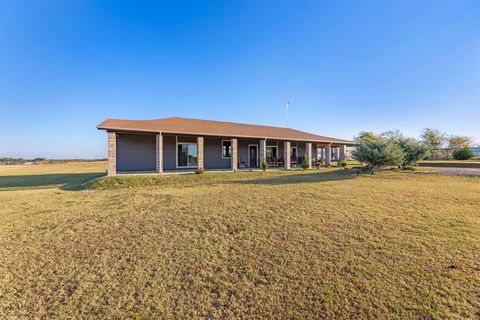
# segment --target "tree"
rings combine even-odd
[[[372,132],[367,131],[363,131],[359,133],[359,135],[354,138],[357,143],[361,143],[363,141],[380,141],[382,138],[378,135]]]
[[[420,160],[422,160],[428,154],[429,148],[424,145],[420,143],[415,139],[411,138],[399,138],[398,143],[399,147],[403,150],[404,156],[402,167],[414,165]]]
[[[448,137],[448,148],[452,150],[454,150],[466,147],[470,148],[473,144],[473,138],[466,136],[452,135]]]
[[[308,160],[305,158],[304,158],[301,164],[302,169],[304,170],[308,169],[309,165]]]
[[[383,139],[388,140],[394,142],[398,142],[402,139],[404,138],[402,133],[397,129],[395,130],[389,130],[384,132],[380,135]]]
[[[475,155],[473,151],[472,151],[470,147],[462,147],[464,148],[460,148],[453,151],[453,156],[455,160],[467,160],[474,157]]]
[[[371,140],[366,140],[360,141],[356,149],[352,153],[353,158],[363,163],[367,163],[372,169],[372,170],[379,169],[382,167],[392,165],[399,165],[403,163],[404,155],[403,151],[398,144],[384,139],[381,139],[377,141]]]
[[[268,168],[268,163],[266,161],[262,161],[261,166],[263,171],[266,171]]]
[[[434,151],[442,148],[442,147],[445,143],[446,139],[446,135],[438,130],[430,128],[426,128],[422,130],[421,137],[423,143],[429,148],[431,157],[434,158]]]

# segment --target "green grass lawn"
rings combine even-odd
[[[22,189],[57,188],[61,188],[65,190],[77,190],[82,188],[82,184],[101,176],[105,175],[105,171],[107,165],[106,161],[97,161],[93,162],[52,164],[30,165],[6,166],[0,166],[0,191]]]
[[[221,173],[103,178],[94,182],[92,191],[67,191],[55,188],[0,191],[0,314],[5,318],[126,318],[132,319],[199,318],[386,319],[413,319],[478,318],[480,310],[480,178],[406,172],[391,172],[358,176],[352,172],[323,169],[318,171]]]

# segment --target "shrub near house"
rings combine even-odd
[[[403,137],[398,140],[399,147],[404,151],[404,157],[402,165],[403,169],[408,166],[416,165],[417,162],[421,160],[427,156],[429,151],[428,147],[411,138],[403,138]]]
[[[398,145],[391,141],[381,140],[377,141],[365,140],[360,142],[357,148],[352,153],[354,159],[369,165],[369,169],[373,171],[378,170],[386,166],[394,166],[402,164],[404,158],[404,154],[402,149]]]
[[[357,149],[352,152],[353,157],[360,162],[366,163],[371,170],[377,170],[387,166],[401,166],[405,168],[416,164],[419,160],[423,159],[428,152],[428,148],[413,138],[405,138],[398,130],[384,132],[379,135],[368,132],[362,132],[356,139],[358,145]]]

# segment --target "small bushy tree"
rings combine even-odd
[[[428,147],[420,143],[416,140],[411,138],[400,138],[397,143],[398,143],[399,147],[403,150],[404,156],[402,164],[402,167],[411,166],[416,164],[420,160],[425,158],[429,151]]]
[[[342,169],[346,169],[346,168],[348,164],[346,160],[338,160],[337,163],[338,167]]]
[[[371,170],[379,169],[382,167],[387,166],[402,165],[404,157],[404,153],[400,146],[394,142],[382,139],[378,141],[369,140],[365,140],[360,142],[357,147],[352,153],[353,158],[361,162],[369,165],[373,169]]]
[[[306,158],[304,158],[301,164],[302,169],[304,170],[308,169],[309,166],[308,161]]]
[[[266,161],[262,161],[261,166],[263,171],[266,171],[268,168],[268,163]]]
[[[473,158],[475,155],[473,151],[472,151],[470,147],[462,147],[464,148],[460,148],[453,151],[453,156],[455,160],[467,160]]]

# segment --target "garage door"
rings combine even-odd
[[[117,152],[116,156],[117,160],[117,171],[156,171],[156,135],[126,134],[119,134],[117,137]]]

